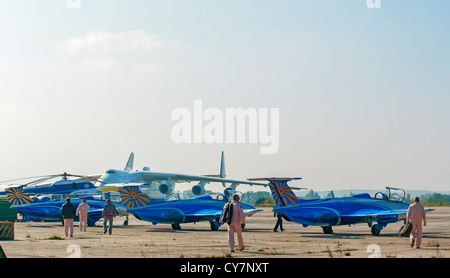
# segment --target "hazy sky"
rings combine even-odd
[[[227,177],[232,178],[275,176],[301,176],[303,180],[294,184],[318,190],[364,188],[381,190],[387,185],[413,189],[450,190],[450,2],[445,0],[381,0],[381,9],[368,9],[365,0],[228,0],[113,1],[79,0],[80,7],[70,8],[66,0],[38,1],[0,0],[0,180],[55,173],[96,174],[111,168],[124,168],[130,152],[135,152],[135,168],[149,167],[155,171],[194,174],[218,174],[221,150],[225,150]],[[202,100],[203,108],[279,108],[280,116],[279,151],[275,154],[260,154],[261,144],[175,144],[171,138],[171,130],[175,123],[170,116],[177,106],[193,110],[194,100]]]

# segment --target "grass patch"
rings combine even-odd
[[[54,235],[46,239],[49,240],[63,240],[65,239],[61,237],[56,235]]]

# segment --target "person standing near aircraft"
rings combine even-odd
[[[109,199],[106,199],[106,206],[105,204],[102,214],[103,219],[104,217],[104,233],[105,235],[108,229],[107,224],[108,221],[109,223],[109,234],[111,235],[112,233],[113,219],[118,213],[114,204],[111,203]]]
[[[74,205],[70,203],[70,197],[66,198],[66,203],[62,205],[61,210],[61,214],[64,220],[64,233],[66,237],[67,237],[70,232],[70,237],[73,237],[73,221],[75,217],[76,213],[76,210]]]
[[[80,231],[82,231],[86,232],[87,222],[88,213],[88,209],[91,207],[87,204],[86,199],[83,198],[77,209],[76,214],[79,218],[79,225]]]
[[[236,232],[237,236],[239,251],[245,250],[242,233],[242,229],[245,228],[245,216],[242,207],[240,203],[240,198],[238,194],[233,194],[233,200],[231,204],[233,206],[232,210],[232,214],[231,221],[228,225],[228,243],[230,252],[234,252],[235,241],[234,240],[234,233]]]
[[[412,224],[412,229],[410,234],[411,246],[413,248],[415,243],[417,249],[420,249],[420,247],[422,236],[422,220],[423,222],[423,226],[426,226],[426,215],[424,207],[420,204],[420,200],[419,197],[415,197],[414,202],[414,203],[409,206],[407,213],[406,220]]]
[[[274,214],[274,218],[276,215],[277,219],[277,220],[276,224],[274,228],[274,232],[277,232],[279,226],[281,231],[285,231],[284,230],[282,223],[282,217],[280,213],[276,212]]]

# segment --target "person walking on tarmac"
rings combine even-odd
[[[104,233],[105,235],[108,229],[107,224],[108,221],[109,223],[109,232],[110,236],[112,234],[113,220],[113,219],[118,213],[114,204],[111,203],[109,199],[106,199],[106,204],[102,212],[102,216],[104,219],[104,226],[103,224],[104,229]]]
[[[61,210],[61,214],[64,220],[64,233],[66,237],[70,234],[70,237],[73,237],[73,222],[76,214],[76,210],[74,205],[70,203],[70,197],[66,198],[66,203],[62,205]]]
[[[274,218],[275,216],[277,217],[277,221],[275,226],[274,228],[274,232],[277,232],[279,226],[281,231],[284,231],[283,225],[282,221],[283,222],[281,214],[277,212],[275,212],[274,214]]]
[[[228,244],[230,252],[234,252],[235,243],[234,238],[234,234],[236,231],[237,236],[239,251],[245,250],[242,233],[242,229],[245,228],[245,216],[242,207],[240,203],[240,198],[238,194],[234,194],[232,203],[231,201],[232,209],[232,213],[231,222],[228,222]]]
[[[422,220],[423,222],[423,226],[426,226],[426,215],[424,207],[420,203],[420,198],[415,196],[414,203],[409,206],[407,213],[406,220],[412,224],[412,229],[410,235],[411,247],[414,247],[414,243],[417,249],[420,249],[421,242],[422,236]]]
[[[83,198],[77,209],[76,214],[79,218],[79,227],[80,231],[82,231],[86,232],[87,223],[88,213],[88,209],[91,207],[87,204],[86,199]]]

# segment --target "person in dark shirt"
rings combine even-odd
[[[108,221],[109,223],[109,234],[111,235],[112,233],[113,219],[118,213],[114,204],[111,203],[109,199],[106,199],[106,203],[103,210],[102,215],[102,216],[104,219],[104,233],[105,235],[108,229],[107,224]]]
[[[70,203],[70,198],[66,198],[66,203],[62,205],[61,210],[61,214],[64,220],[64,233],[66,237],[70,234],[70,237],[73,237],[73,221],[75,217],[76,213],[76,209],[74,205]]]

